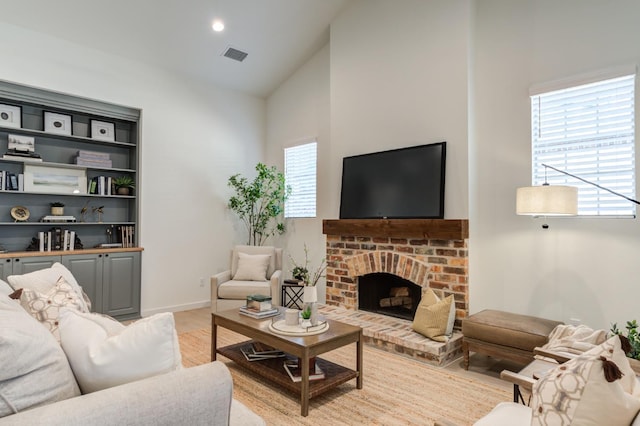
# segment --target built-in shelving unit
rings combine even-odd
[[[70,95],[0,81],[0,106],[20,107],[20,127],[9,120],[0,121],[0,170],[23,176],[22,190],[7,190],[4,184],[0,189],[0,244],[6,252],[0,253],[0,278],[5,279],[8,275],[23,274],[49,267],[58,261],[69,269],[91,299],[94,311],[104,313],[120,319],[132,319],[140,316],[140,290],[141,248],[138,241],[140,182],[139,178],[140,110]],[[76,234],[83,246],[71,250],[40,251],[27,249],[43,233],[47,233],[53,228],[60,228]],[[104,176],[106,181],[123,176],[130,176],[136,185],[131,195],[119,195],[113,190],[108,196],[88,192],[91,179]],[[6,159],[1,158],[8,150],[9,135],[34,138],[36,152],[41,156],[42,161]],[[40,180],[48,173],[79,176],[75,193],[59,185],[50,191],[46,184],[34,185],[36,172],[30,166],[37,166]],[[71,134],[61,134],[45,131],[44,111],[71,116]],[[108,156],[112,167],[78,165],[75,160],[80,150]],[[99,140],[91,137],[91,120],[112,124],[114,140]],[[64,216],[75,216],[76,222],[43,222],[42,217],[51,215],[52,202],[64,203]],[[118,242],[115,231],[120,228],[133,229],[133,237],[128,237],[125,247],[107,249],[95,247],[101,244]],[[19,205],[29,211],[28,219],[19,221],[12,217],[11,210]],[[31,185],[27,186],[27,174],[31,173]],[[80,185],[86,177],[86,188]]]
[[[54,190],[50,192],[30,191],[12,191],[0,188],[0,245],[9,252],[24,252],[39,232],[55,227],[74,230],[85,248],[92,248],[99,244],[114,242],[113,227],[128,226],[137,231],[138,219],[138,197],[140,190],[138,175],[139,149],[139,125],[140,111],[136,109],[0,81],[0,104],[19,106],[21,110],[21,128],[0,124],[0,169],[17,175],[24,174],[26,165],[85,172],[87,181],[98,176],[110,177],[131,176],[136,183],[136,188],[132,195],[101,195],[86,193],[72,194]],[[41,156],[43,161],[21,161],[1,158],[8,149],[8,135],[19,135],[33,137],[35,141],[35,151]],[[44,111],[72,116],[72,135],[66,135],[45,131]],[[89,167],[75,164],[75,159],[80,149],[109,155],[113,167]],[[78,222],[53,223],[39,222],[41,218],[50,214],[50,205],[53,201],[65,203],[64,214],[74,216]],[[91,119],[114,124],[114,141],[108,141],[91,138]],[[25,206],[29,212],[29,219],[25,222],[16,222],[11,216],[11,209],[16,206]],[[138,245],[136,232],[134,232],[134,246]],[[80,214],[83,207],[88,212],[84,215]],[[102,208],[102,214],[97,214],[97,208]]]

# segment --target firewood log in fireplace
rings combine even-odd
[[[401,296],[394,296],[396,297],[381,298],[379,302],[380,307],[384,308],[387,307],[399,307],[411,310],[412,306],[412,301],[411,297]]]

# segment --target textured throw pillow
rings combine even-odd
[[[533,385],[531,406],[533,413],[531,424],[550,426],[570,424],[584,426],[595,425],[629,425],[640,409],[640,399],[626,392],[620,378],[628,375],[635,381],[635,377],[621,348],[619,336],[614,336],[599,346],[553,369]],[[613,374],[617,368],[620,375]]]
[[[62,264],[56,262],[49,268],[44,269],[21,275],[12,275],[6,278],[14,289],[24,288],[34,290],[40,293],[47,293],[57,283],[61,275],[65,280],[83,300],[84,311],[90,311],[90,303],[88,306],[83,296],[84,292],[70,271]]]
[[[26,288],[22,289],[19,299],[24,309],[32,316],[46,327],[54,336],[59,341],[58,325],[60,309],[65,307],[77,310],[84,313],[86,309],[83,301],[61,275],[58,281],[50,290],[45,293],[41,293],[37,291]]]
[[[453,295],[451,295],[442,300],[439,299],[432,289],[428,288],[424,293],[415,314],[412,326],[413,330],[425,336],[437,341],[444,342],[451,336],[453,329],[453,325],[455,318],[455,307]]]
[[[262,255],[260,254],[252,255],[244,253],[238,253],[238,268],[233,278],[234,280],[249,281],[267,281],[266,274],[271,258],[271,255]]]
[[[28,314],[24,310],[17,301],[0,294],[0,417],[12,414],[34,407],[48,404],[80,395],[79,389],[64,353],[51,334]]]
[[[129,326],[125,326],[110,318],[94,313],[82,313],[64,308],[61,313],[59,327],[62,347],[83,393],[88,393],[176,370],[182,366],[178,340],[173,315],[169,313],[163,313],[139,320]]]

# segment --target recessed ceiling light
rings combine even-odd
[[[219,32],[223,31],[224,29],[224,23],[221,21],[223,20],[215,19],[213,22],[212,27],[214,31]]]

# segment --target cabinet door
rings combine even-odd
[[[139,317],[140,305],[140,252],[126,252],[124,253],[109,253],[104,255],[103,284],[103,306],[105,314],[116,317],[121,320]]]
[[[7,258],[5,259],[1,259],[0,262],[0,279],[7,281],[8,276],[13,274],[13,265],[12,260],[11,258]]]
[[[88,254],[84,255],[74,255],[62,256],[62,264],[70,270],[76,280],[88,296],[92,304],[91,311],[103,313],[103,301],[102,297],[103,283],[103,254]]]
[[[61,258],[58,254],[58,256],[43,256],[29,257],[13,258],[12,275],[20,275],[51,267],[55,262],[60,262]]]

